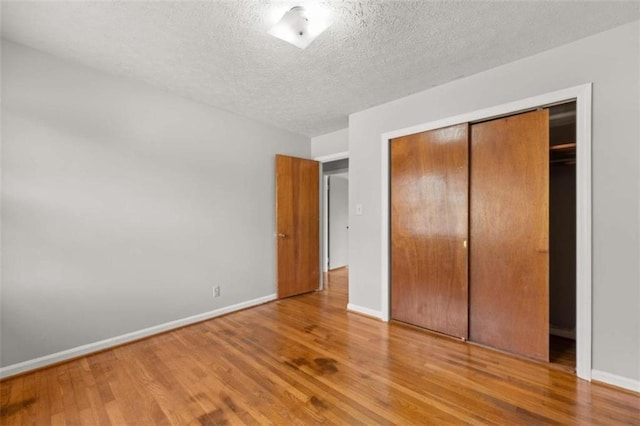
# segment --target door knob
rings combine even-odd
[[[283,233],[278,233],[277,235],[279,236],[277,237],[284,238],[287,236]]]

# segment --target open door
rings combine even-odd
[[[315,161],[281,155],[276,155],[276,205],[277,263],[278,297],[282,298],[317,290],[319,285],[319,163]]]
[[[470,228],[470,339],[478,343],[548,362],[549,318],[549,137],[548,110],[540,110],[471,125]]]

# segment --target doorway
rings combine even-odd
[[[348,178],[349,162],[348,158],[341,159],[322,163],[323,201],[323,272],[341,268],[346,268],[348,264]]]
[[[327,175],[328,206],[327,224],[328,236],[327,269],[330,271],[348,266],[348,173],[346,172]]]

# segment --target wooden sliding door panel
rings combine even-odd
[[[549,257],[548,252],[548,181],[549,171],[548,110],[540,110],[471,125],[470,210],[470,340],[536,359],[548,360],[548,290]]]
[[[468,298],[466,241],[468,237],[468,124],[464,124],[398,138],[391,141],[391,293],[391,315],[394,319],[454,336],[467,338],[468,332]]]
[[[278,297],[281,298],[312,291],[317,290],[319,286],[319,164],[315,161],[281,155],[276,155],[276,212]]]

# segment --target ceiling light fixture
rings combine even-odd
[[[328,14],[324,11],[319,9],[315,10],[309,10],[300,6],[297,6],[292,8],[282,16],[282,18],[270,29],[268,33],[303,50],[330,25]]]

